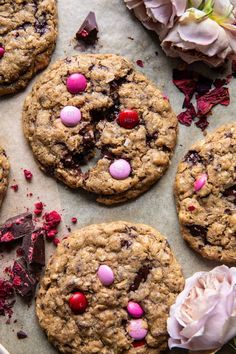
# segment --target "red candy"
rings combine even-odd
[[[76,314],[80,314],[84,312],[85,312],[86,309],[88,305],[88,302],[86,297],[83,293],[79,292],[75,292],[70,298],[69,301],[69,305],[72,311]]]
[[[139,117],[137,111],[127,109],[119,113],[119,115],[117,121],[120,126],[127,129],[132,129],[138,125],[139,123]]]

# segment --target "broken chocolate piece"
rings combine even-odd
[[[11,276],[13,285],[16,292],[17,293],[24,298],[28,299],[33,297],[35,292],[36,285],[36,281],[32,276],[29,271],[26,267],[26,262],[23,258],[19,258],[21,259],[15,261],[12,268]]]
[[[136,277],[135,277],[133,282],[130,286],[129,291],[136,291],[139,287],[141,283],[146,281],[151,268],[151,266],[149,265],[143,265],[138,271]]]
[[[26,333],[23,331],[21,330],[17,332],[17,335],[18,339],[24,339],[28,337]]]
[[[90,11],[88,15],[82,24],[76,35],[77,40],[81,40],[88,44],[95,44],[96,40],[97,42],[98,26],[96,20],[95,13]]]
[[[33,230],[33,226],[32,215],[31,213],[24,213],[9,219],[0,227],[0,243],[4,243],[13,241],[14,240],[19,239],[31,234]]]
[[[223,192],[223,196],[227,198],[228,200],[236,205],[236,185],[232,185],[234,186],[230,187]]]
[[[22,247],[24,251],[25,259],[27,263],[28,266],[38,266],[43,267],[45,264],[45,244],[44,239],[45,231],[41,229],[39,229],[34,231],[31,235],[26,235],[28,236],[23,239]]]

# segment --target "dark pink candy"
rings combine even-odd
[[[67,79],[66,85],[69,92],[73,94],[77,94],[77,93],[85,91],[85,90],[87,86],[87,81],[84,75],[77,73],[73,73],[75,74],[71,74]]]

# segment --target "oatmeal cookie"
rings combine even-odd
[[[181,230],[183,237],[194,250],[200,253],[203,257],[224,262],[236,263],[236,153],[236,123],[231,123],[223,126],[207,136],[206,139],[193,145],[179,165],[176,177],[175,186],[175,193],[178,213]]]
[[[177,129],[177,120],[168,101],[152,82],[142,74],[134,70],[133,65],[123,57],[110,54],[103,54],[97,55],[85,54],[61,60],[52,65],[39,79],[26,99],[23,111],[23,125],[25,135],[42,170],[52,175],[72,188],[82,188],[96,194],[99,202],[107,204],[122,202],[135,197],[147,190],[163,175],[169,164],[176,143]],[[96,162],[94,166],[84,171],[83,167],[95,156]]]
[[[54,49],[57,35],[57,17],[56,0],[0,0],[0,91],[0,96],[17,92],[25,87],[34,74],[48,65],[52,53]]]
[[[174,256],[166,239],[154,229],[146,225],[119,221],[110,223],[92,225],[76,231],[63,240],[50,260],[40,286],[36,302],[36,312],[41,326],[46,332],[50,341],[63,353],[86,354],[96,353],[103,354],[133,353],[147,354],[157,354],[167,348],[167,333],[166,324],[170,306],[174,303],[179,292],[183,289],[184,281],[181,270]]]

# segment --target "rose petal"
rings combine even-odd
[[[197,111],[198,116],[203,116],[207,115],[214,106],[218,104],[225,105],[225,106],[229,105],[230,101],[229,92],[228,88],[222,87],[220,88],[216,88],[212,90],[206,94],[202,96],[197,98],[197,103],[198,113]]]
[[[212,44],[218,37],[219,33],[219,25],[215,22],[207,18],[199,22],[200,21],[192,22],[194,21],[188,22],[186,20],[181,22],[181,18],[180,21],[180,25],[178,29],[179,34],[182,40],[198,45],[202,45],[204,46]]]

